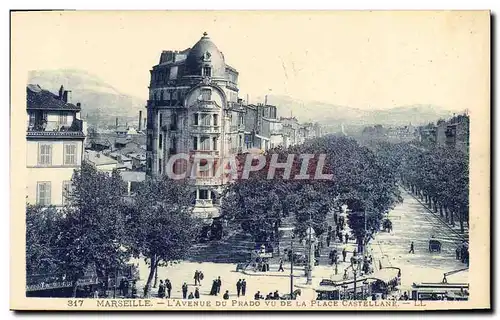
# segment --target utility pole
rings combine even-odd
[[[311,257],[312,251],[312,214],[310,211],[309,216],[309,230],[308,228],[309,234],[309,255],[307,273],[307,279],[306,284],[312,284],[312,255]]]
[[[290,295],[292,299],[293,297],[292,298],[293,293],[293,266],[294,260],[293,243],[294,236],[292,233],[291,242],[291,251],[290,268]]]
[[[354,267],[353,269],[354,275],[354,295],[353,300],[357,300],[357,294],[356,296],[357,286],[357,281],[356,283],[357,277],[357,271]]]

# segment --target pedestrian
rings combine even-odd
[[[326,241],[327,247],[330,247],[331,238],[331,234],[330,232],[327,236]]]
[[[124,282],[123,291],[123,296],[126,297],[128,296],[129,284],[128,280],[125,278]]]
[[[182,284],[182,289],[183,299],[186,299],[188,290],[188,286],[186,282],[184,282],[183,286]]]
[[[229,298],[229,294],[228,290],[226,290],[223,296],[224,301],[225,300],[228,300]]]
[[[279,264],[279,268],[278,271],[284,272],[283,264],[283,260],[280,258]]]
[[[345,236],[345,244],[347,244],[348,243],[349,237],[348,233],[346,231]]]
[[[260,295],[260,290],[259,292],[258,290],[254,296],[254,300],[259,300],[263,297]]]
[[[220,292],[221,286],[222,282],[221,284],[221,280],[220,275],[217,280],[217,294],[221,293]]]
[[[165,284],[166,289],[167,293],[167,298],[171,298],[171,295],[172,285],[169,279],[166,279]]]
[[[242,285],[242,281],[243,280],[239,279],[236,284],[237,292],[237,297],[241,297],[240,296]]]
[[[343,242],[343,234],[340,232],[338,232],[340,244],[341,243]]]
[[[213,282],[210,293],[210,295],[214,296],[217,295],[217,283],[218,285],[217,279],[214,279]]]
[[[119,291],[121,294],[122,295],[123,295],[124,287],[124,280],[123,277],[120,281],[119,287]]]
[[[132,283],[131,292],[132,298],[136,298],[137,296],[137,288],[135,279]]]
[[[246,292],[246,281],[244,278],[241,284],[241,290],[242,296],[245,296]]]
[[[460,260],[461,259],[460,256],[460,250],[461,252],[460,247],[457,247],[456,250],[456,260]]]
[[[196,287],[195,290],[194,295],[195,299],[199,299],[200,297],[200,295],[198,287]]]
[[[160,282],[158,290],[158,294],[157,294],[159,298],[164,298],[165,294],[165,287],[163,281],[164,280],[160,280]]]
[[[345,262],[346,261],[346,257],[347,253],[346,249],[344,246],[342,253],[343,258],[343,262]]]
[[[278,290],[277,289],[274,293],[274,297],[273,295],[274,300],[279,300],[280,298]]]
[[[190,292],[188,298],[189,299],[194,299],[194,297],[193,292]]]
[[[199,272],[200,271],[196,270],[194,275],[195,285],[196,286],[200,284],[199,273]]]
[[[411,242],[409,253],[415,254],[414,253],[414,242]]]

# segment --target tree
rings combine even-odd
[[[53,207],[46,208],[36,205],[32,205],[28,204],[26,211],[26,272],[27,276],[33,275],[48,274],[54,275],[59,273],[59,262],[56,249],[62,215]]]
[[[98,275],[107,276],[109,272],[124,265],[128,260],[130,256],[125,244],[126,234],[123,207],[123,197],[126,191],[125,185],[118,172],[114,171],[111,175],[99,171],[89,163],[83,162],[80,170],[74,172],[68,198],[68,204],[63,210],[63,216],[57,246],[60,248],[58,258],[61,262],[61,266],[73,284],[73,293],[75,297],[78,281],[90,270],[95,270]]]
[[[171,180],[164,176],[156,178],[148,178],[140,186],[128,209],[130,217],[130,225],[132,237],[131,243],[135,257],[141,255],[147,259],[150,269],[144,292],[146,297],[149,292],[156,268],[162,263],[183,259],[189,249],[195,241],[202,222],[192,216],[191,197],[193,189],[183,181]]]

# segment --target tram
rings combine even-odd
[[[396,290],[398,285],[400,284],[401,270],[395,267],[388,267],[380,270],[376,273],[372,275],[361,276],[354,279],[338,281],[335,281],[327,279],[322,280],[319,285],[315,290],[317,294],[317,300],[344,300],[348,299],[363,300],[370,296],[378,296],[384,297]]]
[[[469,292],[469,283],[413,283],[411,290],[411,300],[438,300],[459,301],[468,300]]]

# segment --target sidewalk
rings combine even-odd
[[[451,230],[453,232],[462,237],[463,237],[464,240],[468,242],[469,236],[469,229],[466,224],[465,226],[464,224],[464,233],[462,233],[460,227],[460,223],[456,222],[454,226],[450,225],[446,220],[445,218],[440,216],[439,212],[435,212],[430,208],[428,204],[417,196],[412,193],[407,189],[401,185],[401,189],[405,192],[410,196],[412,197],[424,207],[428,212],[432,214]]]

